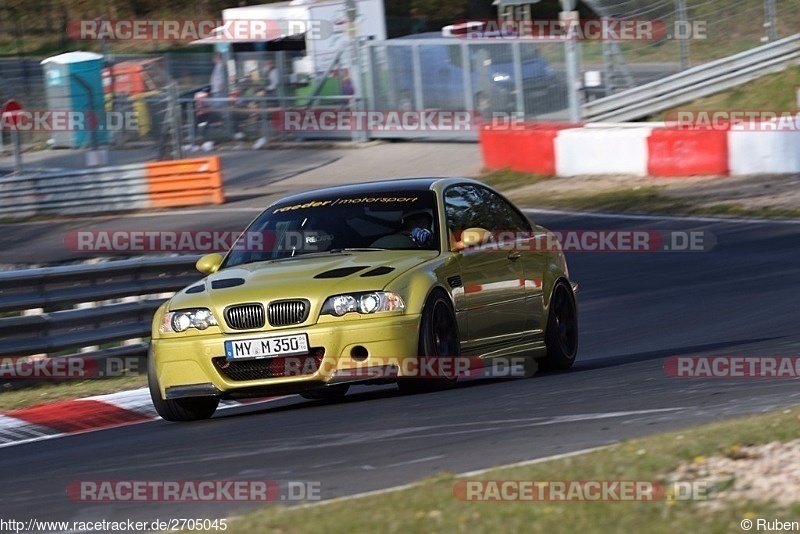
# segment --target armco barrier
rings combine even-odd
[[[734,129],[728,132],[728,138],[730,157],[730,174],[735,175],[764,174],[787,174],[800,173],[800,132],[754,131],[738,131]]]
[[[86,265],[75,265],[1,272],[0,280],[0,358],[19,357],[44,353],[65,355],[85,347],[106,344],[122,344],[118,346],[103,348],[85,355],[97,362],[109,358],[145,358],[150,344],[140,339],[149,337],[153,313],[164,300],[165,294],[170,294],[198,280],[202,275],[195,270],[196,256],[177,256],[125,260]],[[10,315],[32,309],[40,311],[37,315]]]
[[[17,217],[45,214],[95,213],[197,205],[202,204],[220,204],[224,202],[221,167],[218,155],[206,158],[135,164],[76,170],[64,170],[5,176],[0,179],[0,217]]]
[[[80,170],[65,170],[6,176],[0,179],[0,217],[21,217],[39,214],[58,213],[62,214],[77,213],[92,213],[104,211],[120,211],[144,209],[148,207],[149,199],[146,186],[144,165],[121,165],[123,166]]]
[[[520,130],[506,129],[481,131],[485,167],[492,169],[509,168],[513,170],[562,176],[591,175],[623,175],[673,177],[772,174],[800,174],[800,131],[784,131],[692,130],[667,128],[663,123],[644,123],[610,124],[590,123],[580,127],[559,127],[554,125],[530,126]]]
[[[648,127],[631,127],[593,128],[568,129],[560,131],[554,140],[556,161],[555,162],[556,173],[560,176],[570,176],[600,174],[614,174],[646,176],[648,167],[648,154],[647,139],[652,129]]]
[[[667,129],[654,129],[648,139],[649,156],[648,161],[648,172],[651,176],[672,177],[678,177],[720,175],[727,175],[729,171],[727,131],[702,131]]]

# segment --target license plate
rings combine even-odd
[[[289,355],[308,354],[308,339],[306,334],[299,334],[295,335],[277,336],[271,337],[239,340],[235,341],[224,341],[226,358],[230,360],[237,359],[245,359],[268,358]]]

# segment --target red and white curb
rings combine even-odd
[[[139,389],[52,403],[0,413],[0,448],[74,434],[160,419],[153,407],[148,388]],[[277,400],[286,396],[247,400],[242,402],[236,401],[222,401],[219,410],[246,405]]]

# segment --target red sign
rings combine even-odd
[[[15,126],[17,126],[18,122],[18,112],[23,109],[22,105],[19,101],[11,99],[4,103],[0,112],[0,116],[2,116],[2,121],[0,121],[4,128],[9,122]],[[10,119],[6,119],[4,115],[9,114]]]

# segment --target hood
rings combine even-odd
[[[291,299],[307,299],[310,303],[310,314],[307,322],[315,322],[323,303],[327,297],[338,294],[360,291],[381,290],[392,280],[402,273],[438,256],[438,251],[409,251],[387,250],[380,251],[348,252],[252,263],[228,268],[213,274],[177,293],[170,302],[169,309],[174,310],[190,308],[210,308],[220,322],[224,308],[234,304],[259,302],[265,305],[274,300]]]

